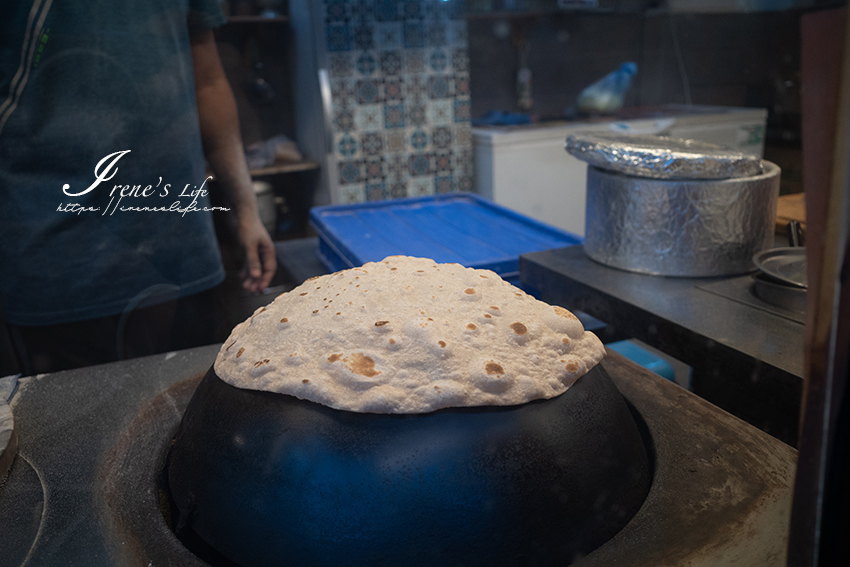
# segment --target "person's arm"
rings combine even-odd
[[[222,67],[212,30],[192,35],[191,46],[198,111],[204,152],[215,176],[218,185],[224,189],[233,205],[237,216],[239,238],[246,255],[246,264],[242,274],[244,289],[254,292],[263,291],[269,284],[276,269],[274,245],[260,218],[250,175],[245,160],[239,128],[236,104]]]

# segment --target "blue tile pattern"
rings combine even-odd
[[[365,194],[367,200],[372,201],[382,200],[387,198],[386,184],[383,182],[378,183],[367,183],[365,187]]]
[[[469,64],[466,23],[463,17],[463,0],[323,0],[333,112],[334,147],[339,169],[340,194],[344,202],[396,198],[472,189],[473,177],[469,93]]]
[[[402,3],[402,18],[409,20],[421,20],[424,16],[423,3],[430,3],[426,0],[410,0]]]
[[[370,182],[382,182],[386,177],[384,160],[383,156],[378,158],[371,158],[365,161],[365,177]]]
[[[407,104],[407,121],[412,126],[422,126],[426,125],[428,119],[427,116],[427,108],[425,104],[419,104],[415,102]]]
[[[429,60],[430,66],[434,71],[440,73],[445,71],[448,63],[445,51],[441,49],[435,49],[432,53]]]
[[[465,122],[470,122],[471,118],[470,111],[470,101],[468,99],[454,99],[454,123]]]
[[[359,104],[374,104],[382,101],[380,97],[380,90],[378,80],[372,79],[358,81],[357,84],[358,100]]]
[[[418,48],[425,47],[426,38],[425,35],[425,31],[422,23],[415,21],[405,21],[403,25],[403,46],[406,48]]]
[[[373,54],[368,51],[363,51],[358,57],[356,61],[356,68],[359,73],[364,76],[369,76],[373,74],[377,68],[377,63]],[[334,67],[332,59],[331,68],[331,74],[335,74]]]
[[[452,176],[437,176],[435,179],[435,193],[448,193],[454,191]]]
[[[325,4],[325,14],[326,22],[345,22],[348,18],[348,12],[346,2],[343,0],[327,0]]]
[[[433,159],[433,154],[421,153],[423,154],[412,154],[409,159],[409,174],[414,177],[419,177],[433,174],[433,169],[432,165]]]
[[[348,24],[343,24],[333,23],[327,25],[327,35],[328,49],[330,52],[345,51],[351,50],[351,33]]]
[[[432,142],[435,148],[448,149],[452,147],[452,141],[451,128],[444,126],[435,127],[432,132]]]
[[[357,22],[368,21],[372,16],[374,8],[374,0],[337,0],[338,2],[347,6],[350,14],[351,21]]]
[[[455,72],[469,72],[469,62],[468,51],[465,47],[461,49],[452,49],[452,66]]]
[[[385,76],[391,76],[400,75],[402,68],[401,52],[396,50],[391,51],[385,51],[381,53],[380,60],[380,71]]]
[[[434,99],[448,98],[451,96],[449,79],[447,76],[439,75],[434,75],[429,78],[428,90],[429,98]]]
[[[444,22],[438,22],[429,23],[427,27],[427,42],[429,46],[436,47],[441,47],[447,44],[446,26]]]
[[[418,151],[422,151],[426,149],[428,142],[428,137],[426,133],[422,130],[415,130],[410,138],[410,143],[413,148]]]
[[[383,91],[382,95],[385,102],[396,101],[402,102],[404,98],[403,78],[399,77],[385,77],[382,83],[383,87]]]
[[[362,150],[365,155],[372,156],[376,156],[383,155],[383,137],[382,133],[364,133],[362,136]]]
[[[384,114],[384,128],[388,129],[397,128],[405,128],[404,111],[404,104],[387,104],[383,106]]]
[[[451,173],[453,169],[452,158],[451,152],[437,152],[435,155],[435,169],[437,173],[445,175],[447,173]]]
[[[353,161],[343,161],[339,162],[339,172],[340,182],[343,184],[357,183],[362,182],[364,177],[362,171],[362,162],[355,160]]]
[[[357,140],[352,136],[347,134],[342,137],[338,143],[337,150],[340,155],[344,157],[349,158],[354,156],[357,150]]]
[[[394,21],[399,20],[399,4],[397,0],[375,0],[374,5],[374,12],[370,15],[377,21]]]
[[[373,34],[373,27],[367,23],[365,23],[354,26],[353,35],[354,48],[360,50],[372,49],[374,47]]]
[[[352,110],[344,107],[337,110],[334,117],[334,127],[337,132],[349,132],[355,130],[355,120]]]
[[[330,62],[330,74],[336,77],[347,77],[352,75],[353,71],[350,54],[349,52],[343,52],[341,53],[332,53],[329,58]]]

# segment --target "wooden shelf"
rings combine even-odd
[[[795,194],[783,195],[778,198],[777,211],[777,215],[775,229],[776,234],[785,235],[788,223],[794,220],[799,221],[805,236],[806,224],[805,192]]]
[[[252,177],[268,176],[273,175],[297,172],[319,169],[320,165],[318,162],[306,160],[305,161],[295,162],[290,162],[272,165],[267,167],[249,170]]]
[[[289,21],[288,16],[282,15],[267,17],[259,15],[236,15],[232,16],[227,16],[227,23],[284,23]]]
[[[464,18],[474,20],[478,19],[503,19],[526,18],[533,18],[553,15],[556,12],[532,11],[499,11],[495,12],[466,12]]]
[[[249,172],[252,178],[299,172],[306,171],[315,170],[320,168],[320,164],[317,162],[307,160],[303,161],[282,163],[262,168],[251,169]],[[207,171],[207,175],[215,179],[213,172]]]
[[[576,7],[578,8],[565,9],[551,8],[553,9],[521,10],[509,11],[505,10],[495,11],[466,11],[463,17],[468,20],[497,19],[506,19],[541,18],[557,16],[584,15],[604,15],[616,13],[614,9],[609,7]],[[633,13],[624,10],[622,13]]]

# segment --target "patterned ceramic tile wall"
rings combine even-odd
[[[343,202],[358,202],[474,189],[470,113],[469,70],[466,23],[463,17],[463,0],[324,0],[326,34],[333,108],[335,153],[338,160],[340,191]]]

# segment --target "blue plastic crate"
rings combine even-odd
[[[515,285],[519,284],[519,256],[524,253],[576,245],[583,241],[579,236],[545,224],[498,205],[473,193],[451,193],[432,196],[312,208],[309,220],[319,236],[319,257],[329,270],[334,271],[358,266],[371,261],[379,261],[389,255],[405,255],[431,258],[440,263],[456,262],[468,267],[492,270]]]
[[[654,372],[670,381],[675,381],[675,373],[671,364],[665,360],[628,340],[618,341],[619,342],[608,343],[606,346],[645,368]]]

